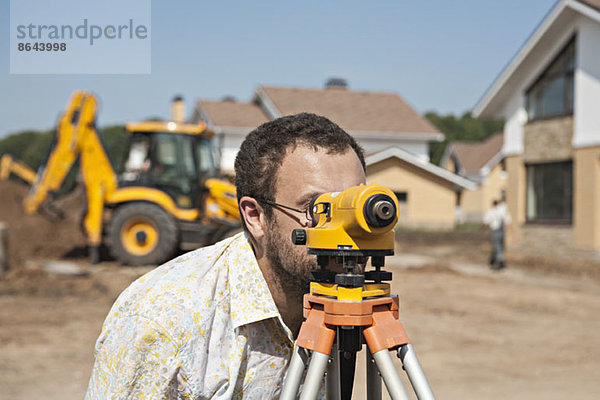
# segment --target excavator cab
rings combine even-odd
[[[228,181],[216,177],[217,170],[213,156],[212,140],[213,134],[204,124],[186,124],[171,122],[151,121],[147,122],[127,124],[126,128],[130,135],[130,145],[124,173],[120,176],[117,190],[107,197],[106,204],[113,212],[106,230],[111,254],[126,264],[139,265],[159,263],[169,258],[177,248],[188,250],[213,242],[240,227],[235,187]]]
[[[132,186],[143,186],[157,189],[169,195],[179,209],[196,209],[201,208],[204,202],[205,184],[206,179],[214,175],[216,171],[211,140],[212,133],[203,130],[201,126],[187,126],[197,128],[196,132],[185,131],[180,126],[170,123],[157,122],[155,123],[129,124],[127,128],[131,134],[128,157],[125,163],[125,169],[119,180],[121,187]]]

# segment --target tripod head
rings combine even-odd
[[[393,228],[398,219],[398,204],[393,191],[383,186],[374,184],[366,185],[361,184],[342,191],[322,194],[313,199],[309,208],[314,227],[307,229],[297,229],[292,232],[292,240],[294,244],[307,246],[308,253],[316,255],[320,270],[311,271],[311,280],[324,283],[336,283],[343,286],[352,287],[362,286],[365,278],[378,282],[391,279],[391,273],[386,273],[380,270],[384,265],[384,256],[394,255],[394,233]],[[344,274],[337,274],[326,268],[333,259],[344,266]],[[376,270],[363,273],[368,257]]]

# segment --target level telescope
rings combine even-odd
[[[394,247],[394,235],[393,228],[398,219],[398,204],[394,194],[391,190],[381,185],[372,184],[355,186],[340,192],[330,192],[318,196],[311,202],[310,211],[314,227],[306,230],[298,229],[293,232],[292,240],[296,244],[307,246],[309,254],[338,256],[351,255],[393,255]]]
[[[394,194],[389,188],[375,184],[365,185],[361,184],[339,192],[324,193],[314,198],[310,206],[310,213],[314,227],[306,229],[297,229],[292,232],[292,240],[295,245],[306,245],[309,254],[314,254],[321,269],[310,271],[310,281],[324,283],[335,283],[350,287],[358,287],[364,285],[365,278],[378,282],[391,279],[391,274],[380,270],[384,265],[384,257],[394,255],[394,227],[398,220],[398,203]],[[333,262],[343,266],[344,274],[338,274],[326,268]],[[369,257],[376,270],[365,273],[364,268]]]

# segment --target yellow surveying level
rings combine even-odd
[[[393,228],[398,219],[398,204],[394,194],[390,189],[379,185],[372,184],[356,186],[340,192],[322,194],[314,199],[310,207],[310,211],[315,227],[308,229],[306,244],[309,254],[326,255],[392,255],[394,248],[394,235]]]
[[[435,399],[402,325],[397,319],[399,314],[398,297],[390,294],[390,284],[382,282],[392,280],[392,272],[382,271],[385,257],[394,254],[394,227],[398,219],[398,201],[391,190],[378,184],[354,186],[341,192],[327,193],[317,196],[312,202],[309,209],[313,222],[313,228],[293,230],[292,243],[307,246],[308,253],[316,255],[320,268],[310,272],[310,293],[304,296],[304,321],[300,330],[280,398],[284,400],[296,399],[305,368],[308,366],[300,399],[317,399],[324,376],[326,376],[327,399],[351,399],[357,352],[361,350],[363,344],[367,343],[367,391],[369,400],[381,399],[381,377],[392,399],[409,400],[408,396],[390,356],[389,350],[396,351],[419,399]],[[334,262],[342,265],[343,272],[337,273],[327,268]],[[369,257],[374,270],[364,271]]]

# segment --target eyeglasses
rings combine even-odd
[[[256,199],[263,202],[268,205],[278,207],[298,213],[303,214],[306,220],[309,223],[310,227],[316,226],[316,222],[312,215],[310,210],[312,203],[307,206],[304,210],[299,209],[288,206],[265,199],[260,198]]]

